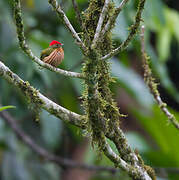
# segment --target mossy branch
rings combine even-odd
[[[100,35],[103,23],[108,9],[109,3],[110,1],[109,0],[105,0],[105,2],[101,12],[99,18],[97,25],[96,30],[92,43],[91,48],[94,49],[96,48],[97,44],[97,43],[99,40]]]
[[[98,166],[79,163],[70,159],[64,158],[56,155],[49,152],[43,147],[39,145],[22,129],[18,126],[16,119],[13,118],[8,112],[4,111],[2,112],[0,112],[0,117],[9,125],[16,135],[16,136],[20,138],[24,144],[25,144],[33,151],[44,159],[52,162],[56,164],[61,167],[71,168],[80,169],[99,172],[103,171],[111,173],[119,172],[121,170],[113,167],[99,166]],[[123,164],[125,164],[124,162]]]
[[[139,26],[140,26],[141,16],[144,8],[145,2],[147,0],[139,0],[139,2],[136,17],[135,15],[135,20],[134,24],[130,27],[130,32],[126,40],[117,48],[113,50],[108,54],[106,55],[101,58],[102,60],[106,60],[110,58],[119,53],[128,47],[129,44],[135,35],[137,34]]]
[[[71,33],[73,37],[77,42],[78,46],[79,45],[83,52],[84,54],[87,50],[87,49],[84,44],[80,38],[71,24],[69,20],[65,14],[61,7],[58,3],[57,0],[48,0],[49,4],[51,4],[54,10],[58,14],[59,18],[63,20],[63,22],[66,27]]]
[[[139,155],[136,155],[132,150],[128,144],[126,139],[120,127],[120,122],[119,118],[122,117],[116,104],[112,98],[112,94],[109,88],[109,85],[112,80],[110,73],[110,69],[109,62],[105,61],[101,61],[102,55],[106,52],[110,52],[112,48],[112,43],[111,32],[107,32],[103,37],[101,36],[96,42],[97,46],[92,45],[89,52],[88,56],[85,60],[83,68],[83,73],[86,77],[85,82],[85,90],[83,96],[83,106],[84,106],[87,119],[88,127],[88,132],[91,136],[92,142],[98,145],[99,151],[101,151],[118,167],[123,169],[134,179],[155,179],[155,174],[151,177]],[[114,5],[111,1],[109,5],[110,6],[108,14],[104,15],[104,8],[107,1],[101,0],[97,1],[91,0],[88,8],[85,12],[84,17],[86,17],[85,24],[90,35],[91,40],[93,41],[96,33],[97,32],[101,32],[102,27],[104,27],[109,18],[109,13],[113,12],[114,8],[113,9]],[[118,150],[118,154],[114,153],[111,148],[106,141],[106,137],[113,141],[116,146]],[[103,20],[99,21],[101,16]],[[97,30],[98,25],[100,30],[98,31]],[[153,172],[151,168],[151,172]]]
[[[26,82],[21,79],[2,63],[0,63],[0,75],[12,84],[20,89],[22,93],[31,99],[33,103],[37,104],[39,107],[44,109],[65,121],[81,128],[86,129],[92,138],[92,141],[98,145],[100,151],[104,153],[116,166],[126,171],[133,179],[148,180],[155,179],[155,176],[150,176],[151,168],[149,172],[140,157],[140,156],[134,153],[128,144],[126,139],[120,127],[120,122],[119,118],[122,117],[116,104],[112,97],[112,94],[109,86],[112,81],[109,62],[105,61],[100,61],[110,58],[127,47],[129,43],[137,32],[140,24],[142,11],[143,12],[145,0],[139,0],[138,8],[134,24],[131,28],[129,35],[125,41],[116,49],[112,50],[112,45],[111,30],[120,11],[127,2],[127,0],[123,0],[117,9],[114,8],[114,2],[107,0],[91,0],[88,8],[84,14],[84,18],[83,29],[85,29],[83,37],[83,43],[82,41],[76,32],[60,6],[56,0],[49,0],[49,2],[58,15],[79,45],[85,57],[85,61],[83,65],[83,74],[74,74],[74,77],[77,76],[81,78],[85,78],[85,89],[83,95],[83,105],[85,112],[85,116],[81,116],[62,107],[53,102],[36,90]],[[25,40],[23,24],[21,14],[20,0],[14,0],[15,16],[18,37],[20,46],[26,54],[39,64],[43,62],[32,54],[32,52],[26,44]],[[118,150],[118,154],[113,151],[106,140],[108,138],[114,142]],[[115,14],[114,19],[110,19],[112,14]],[[100,33],[104,30],[103,37]],[[109,27],[105,29],[107,22]],[[92,41],[92,45],[86,44]],[[44,63],[46,67],[51,66]]]
[[[76,126],[83,128],[85,127],[85,123],[84,118],[82,115],[80,115],[68,110],[52,101],[42,94],[37,90],[30,85],[28,81],[23,81],[18,75],[14,73],[6,66],[0,61],[0,76],[7,80],[9,83],[16,87],[20,89],[21,93],[22,93],[27,97],[31,100],[30,101],[36,105],[38,105],[39,108],[42,108],[49,112],[49,113],[54,115],[62,120],[66,122],[68,122]]]
[[[106,32],[108,32],[112,27],[113,26],[114,26],[116,20],[119,14],[123,8],[127,3],[129,0],[124,0],[120,3],[119,7],[116,8],[114,14],[110,17],[108,21],[105,25],[105,26],[102,31],[101,34],[101,36],[104,36]]]
[[[144,80],[148,87],[149,87],[150,91],[157,103],[159,107],[164,113],[167,117],[170,123],[171,122],[179,131],[179,121],[177,121],[174,115],[170,113],[170,111],[166,108],[167,104],[163,102],[160,96],[160,94],[157,88],[157,84],[154,82],[155,80],[152,76],[152,72],[149,65],[149,59],[150,59],[145,52],[144,37],[145,27],[143,26],[145,25],[141,26],[141,47],[142,59],[142,63],[144,71]]]
[[[56,68],[46,63],[45,63],[38,58],[33,54],[31,50],[26,43],[25,39],[24,30],[23,22],[22,18],[21,7],[20,0],[14,0],[14,12],[15,22],[17,30],[18,40],[19,40],[19,44],[21,48],[25,53],[26,54],[35,62],[42,67],[59,74],[70,77],[83,78],[85,77],[80,73],[72,72],[60,69],[61,68]]]
[[[144,168],[144,167],[136,165],[135,165],[128,163],[124,160],[117,154],[115,153],[107,142],[105,137],[103,136],[102,135],[101,142],[101,146],[99,146],[103,149],[102,150],[107,157],[115,164],[115,166],[120,168],[127,172],[129,175],[130,176],[134,179],[139,180],[151,180],[153,179],[149,176]]]

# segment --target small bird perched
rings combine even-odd
[[[55,40],[54,40],[48,45],[50,46],[46,49],[45,49],[41,52],[40,59],[44,62],[56,67],[61,63],[64,58],[64,54],[63,47],[62,49],[63,44]]]

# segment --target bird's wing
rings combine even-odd
[[[40,59],[42,60],[46,57],[50,55],[54,50],[53,48],[48,48],[44,50],[43,50],[40,55]]]

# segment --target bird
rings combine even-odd
[[[64,58],[64,52],[63,47],[62,49],[63,44],[55,40],[52,40],[50,44],[49,43],[49,47],[43,50],[42,51],[40,55],[40,59],[44,62],[49,64],[55,67],[56,67],[61,63]]]

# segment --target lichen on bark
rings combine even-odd
[[[121,115],[119,112],[117,105],[114,101],[112,97],[112,93],[109,87],[110,83],[114,81],[110,73],[110,66],[109,62],[100,60],[100,58],[108,53],[112,50],[111,28],[104,36],[99,38],[99,40],[95,49],[91,49],[90,46],[87,57],[82,69],[83,73],[86,77],[85,84],[85,89],[83,95],[84,102],[83,103],[88,121],[88,130],[91,134],[93,142],[96,142],[100,147],[102,136],[108,132],[113,131],[115,126],[119,127],[120,122],[119,119]],[[104,0],[94,0],[90,2],[88,9],[84,12],[84,26],[86,27],[88,35],[84,39],[86,46],[89,45],[89,40],[91,44],[92,43],[95,33],[98,22],[98,20],[104,4]],[[103,29],[105,22],[106,24],[110,16],[112,16],[115,11],[114,4],[115,3],[111,2],[108,7],[108,13],[105,18],[102,27]]]

